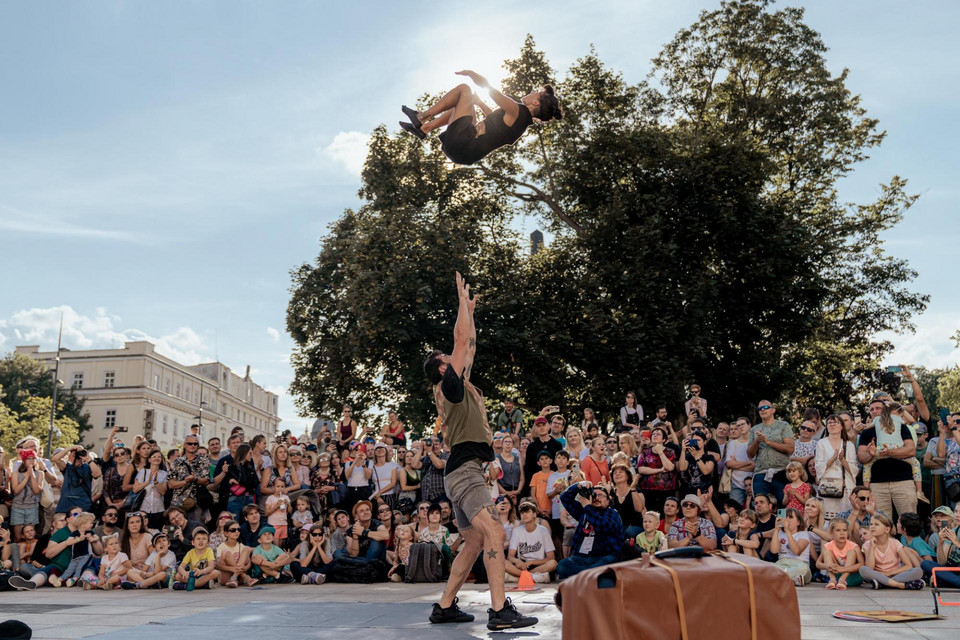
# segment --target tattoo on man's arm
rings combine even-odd
[[[487,553],[487,557],[491,559],[495,559],[497,556],[497,551],[494,549],[489,549]]]

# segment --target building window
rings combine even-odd
[[[160,376],[156,373],[153,377],[153,388],[157,390],[161,389],[160,388]]]
[[[75,372],[72,377],[72,388],[77,389],[83,389],[84,373],[82,372]]]
[[[171,382],[169,378],[165,380],[165,393],[169,394],[171,389]]]
[[[115,372],[111,371],[107,371],[104,375],[104,382],[103,386],[106,388],[113,388],[115,385]]]
[[[226,418],[227,414],[227,408],[226,403],[221,403],[221,412],[220,410],[221,415],[225,416]]]
[[[167,415],[163,415],[162,420],[162,431],[165,435],[166,434],[168,430],[168,419]]]
[[[181,396],[181,388],[180,384],[177,384],[175,388],[175,396],[178,398],[182,397]]]
[[[178,418],[174,418],[173,423],[173,434],[175,438],[179,436],[179,422]]]
[[[196,404],[200,404],[201,400],[201,395],[199,390],[195,392],[195,402]]]
[[[105,417],[104,428],[112,429],[116,424],[117,409],[108,409],[105,413]]]

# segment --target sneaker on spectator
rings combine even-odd
[[[504,581],[506,583],[518,583],[519,578],[518,577],[507,572],[505,572]]]
[[[871,580],[869,581],[864,581],[863,585],[870,587],[874,590],[879,590],[880,588],[879,582],[876,580]]]
[[[312,584],[312,582],[311,578],[309,574],[303,574],[301,578],[301,584],[303,585]]]
[[[277,581],[280,584],[288,584],[295,583],[295,578],[289,572],[283,571]]]
[[[802,576],[797,576],[794,581],[796,586],[800,587],[804,586],[804,581]]]
[[[8,582],[9,586],[16,590],[32,590],[36,589],[37,584],[18,575],[14,575],[9,578]]]
[[[514,628],[520,628],[532,626],[538,623],[538,618],[531,616],[525,616],[520,613],[512,603],[510,598],[506,598],[502,609],[498,611],[492,609],[488,609],[488,619],[487,628],[493,631]]]
[[[324,584],[326,580],[326,575],[322,573],[312,573],[311,575],[313,583],[319,585]]]
[[[907,590],[919,590],[923,589],[925,585],[923,579],[919,580],[915,580],[905,583],[904,588]]]
[[[51,574],[48,579],[49,584],[54,587],[58,588],[62,586],[62,580],[58,576]]]
[[[132,590],[137,589],[137,584],[133,582],[128,581],[124,581],[120,583],[121,589],[126,590]]]
[[[543,572],[533,572],[532,576],[535,583],[550,583],[551,581],[549,573]]]
[[[172,588],[174,590],[186,590],[187,586],[186,583],[185,583],[177,581],[173,583]]]

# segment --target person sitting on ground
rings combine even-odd
[[[797,509],[787,508],[785,518],[778,517],[775,522],[775,534],[771,541],[771,552],[779,557],[774,565],[787,573],[798,587],[811,583],[812,573],[810,567],[810,533],[801,529],[803,522],[803,517]]]
[[[921,566],[921,561],[934,561],[936,557],[936,551],[928,545],[922,536],[923,530],[923,525],[917,513],[906,513],[900,515],[897,527],[897,531],[901,534],[900,541],[911,557],[913,566]]]
[[[266,583],[290,583],[294,581],[290,568],[292,557],[278,546],[274,544],[275,531],[272,526],[268,525],[259,530],[259,545],[252,551],[251,560],[254,566],[251,570],[251,577],[260,578]]]
[[[683,517],[674,522],[668,533],[669,548],[692,546],[700,546],[706,551],[711,551],[717,548],[717,540],[715,527],[711,522],[701,516],[701,500],[699,496],[692,494],[687,494],[680,503]]]
[[[910,557],[900,542],[892,537],[893,523],[884,513],[875,513],[870,522],[870,539],[863,544],[865,558],[864,565],[860,570],[860,574],[864,581],[872,584],[874,589],[879,589],[881,586],[900,589],[915,590],[922,589],[924,585],[922,580],[923,570],[919,567],[913,567]]]
[[[550,583],[550,572],[557,568],[555,557],[555,547],[548,529],[537,523],[537,508],[529,503],[523,503],[519,508],[522,525],[513,529],[510,540],[508,560],[505,566],[506,574],[505,579],[508,583],[516,581],[523,571],[530,571],[535,583]]]
[[[590,481],[582,481],[570,485],[561,495],[561,502],[567,511],[578,523],[571,542],[571,556],[560,561],[557,570],[557,577],[562,580],[587,569],[616,562],[623,539],[623,525],[620,517],[616,510],[610,507],[609,493],[603,487],[595,486]]]
[[[127,574],[127,580],[121,586],[125,587],[129,584],[135,588],[144,589],[153,587],[165,588],[169,585],[168,581],[172,579],[177,567],[176,557],[171,550],[167,535],[161,532],[152,535],[152,544],[153,550],[147,558],[143,569],[132,567]]]
[[[849,538],[849,524],[844,518],[834,518],[829,525],[829,532],[833,539],[824,544],[822,554],[816,566],[826,571],[828,579],[826,589],[835,589],[844,590],[849,586],[859,586],[862,582],[862,578],[859,572],[863,565],[863,558],[859,545]]]
[[[213,580],[219,578],[220,573],[216,568],[216,562],[213,550],[208,547],[209,535],[206,529],[202,527],[198,527],[193,530],[192,541],[194,546],[187,552],[176,573],[176,580],[173,585],[174,590],[189,590],[206,586]]]
[[[387,541],[389,533],[381,521],[372,518],[372,503],[366,500],[362,500],[353,506],[354,524],[347,539],[347,548],[349,556],[361,562],[370,563],[378,560],[385,561]]]
[[[736,521],[736,528],[725,535],[720,542],[725,552],[730,553],[738,553],[759,559],[759,553],[761,546],[761,534],[756,530],[757,520],[757,513],[751,509],[742,509]]]
[[[299,579],[302,584],[311,584],[320,585],[326,581],[326,573],[335,560],[328,554],[325,545],[324,527],[321,523],[304,525],[301,530],[306,533],[306,539],[301,542],[298,548],[298,559],[290,564],[292,574],[295,580]]]
[[[118,535],[112,535],[105,538],[101,541],[104,546],[104,555],[101,559],[98,573],[94,578],[91,571],[91,579],[84,581],[84,588],[95,587],[105,590],[111,590],[122,584],[130,584],[131,588],[135,588],[135,584],[125,582],[125,576],[131,567],[129,557],[120,550],[120,541]]]
[[[243,519],[240,526],[240,542],[245,546],[252,548],[256,547],[259,542],[259,536],[260,532],[267,524],[264,520],[259,507],[255,504],[249,504],[242,508],[241,514]]]
[[[231,522],[223,529],[225,540],[215,549],[216,561],[216,567],[220,573],[219,578],[220,583],[230,588],[237,588],[242,580],[243,585],[252,586],[259,582],[248,575],[253,566],[251,560],[251,548],[242,544],[240,540],[241,534],[241,525],[235,522]]]
[[[496,149],[516,142],[533,122],[534,118],[542,122],[562,118],[562,112],[553,87],[548,85],[523,97],[519,102],[492,87],[486,79],[473,71],[463,70],[455,73],[469,78],[479,87],[487,90],[498,107],[495,111],[482,102],[468,85],[460,84],[425,111],[419,113],[403,105],[402,110],[411,123],[400,122],[401,128],[423,140],[429,132],[446,125],[448,129],[440,135],[443,153],[454,163],[465,165],[474,164]],[[485,115],[483,121],[477,122],[476,107]]]
[[[936,562],[924,560],[921,564],[922,570],[927,574],[931,574],[936,567],[946,567],[955,568],[960,567],[960,541],[958,537],[960,533],[960,517],[955,516],[953,522],[944,521],[942,526],[937,535],[937,555]],[[960,572],[937,572],[935,579],[937,587],[960,588]]]
[[[646,511],[643,515],[642,521],[644,530],[637,534],[635,538],[636,547],[642,552],[652,554],[668,549],[668,541],[666,535],[657,528],[660,522],[660,514],[654,511]]]
[[[394,551],[388,553],[388,561],[392,564],[386,577],[394,582],[402,582],[405,577],[407,567],[409,563],[410,552],[413,542],[414,531],[412,526],[408,524],[399,524],[395,530]]]

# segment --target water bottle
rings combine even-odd
[[[186,585],[186,591],[190,591],[194,590],[196,580],[195,575],[193,570],[188,572],[188,577]]]

